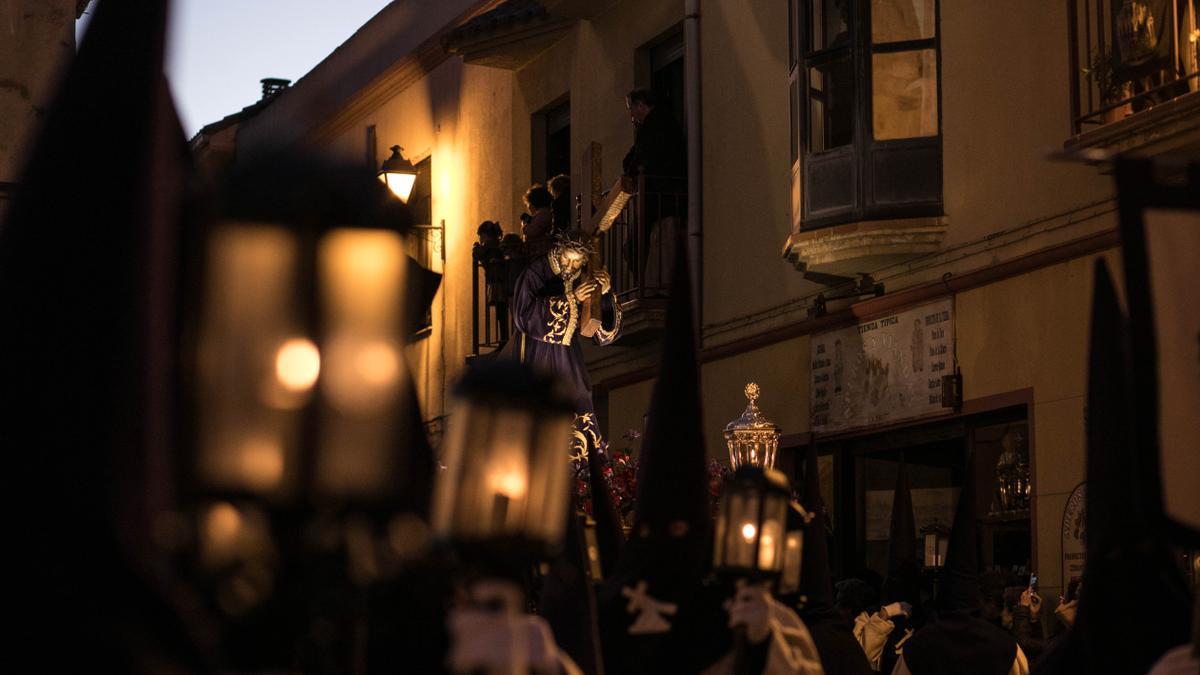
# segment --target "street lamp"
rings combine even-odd
[[[417,168],[407,159],[402,156],[402,146],[395,145],[390,148],[393,152],[381,165],[377,174],[380,181],[402,202],[407,203],[419,172]]]
[[[723,573],[740,578],[769,581],[779,578],[785,567],[785,557],[789,541],[793,541],[795,550],[802,548],[802,539],[788,535],[788,519],[790,490],[786,477],[775,469],[752,466],[741,466],[725,480],[718,512],[714,550],[714,567]]]
[[[772,422],[763,416],[756,405],[760,392],[759,386],[755,383],[750,383],[745,386],[744,393],[748,400],[748,404],[741,417],[729,423],[725,428],[724,434],[729,451],[731,468],[735,470],[743,466],[755,466],[766,469],[774,468],[780,433],[780,429]]]
[[[472,365],[458,384],[442,447],[443,470],[437,475],[431,517],[434,537],[455,547],[472,561],[505,567],[494,571],[503,575],[533,560],[550,556],[561,546],[569,505],[570,468],[565,449],[569,446],[573,415],[571,405],[554,390],[553,381],[516,362],[498,360]]]

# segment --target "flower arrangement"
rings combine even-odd
[[[601,473],[608,486],[613,502],[613,507],[625,528],[631,527],[636,509],[638,471],[640,463],[638,458],[633,456],[629,448],[612,449],[603,441],[598,454],[602,462]],[[589,516],[593,515],[592,498],[587,459],[574,461],[574,485],[575,495],[579,508]],[[718,460],[709,458],[706,465],[710,512],[715,517],[723,481],[730,469]],[[641,434],[631,428],[621,436],[628,443],[641,439]]]

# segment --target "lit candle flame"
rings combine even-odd
[[[275,371],[278,381],[289,391],[299,393],[310,390],[316,382],[320,373],[320,353],[313,342],[304,338],[292,338],[283,343],[277,352],[275,362]]]

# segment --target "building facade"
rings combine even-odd
[[[83,15],[88,0],[15,0],[0,7],[0,30],[4,36],[0,43],[0,121],[0,197],[0,218],[2,218],[8,202],[19,188],[20,176],[32,140],[36,138],[40,120],[48,110],[61,75],[75,53],[75,22]]]
[[[1197,144],[1194,1],[1172,2],[1172,46],[1164,75],[1137,75],[1123,88],[1104,88],[1092,65],[1096,35],[1116,34],[1113,3],[1060,2],[956,3],[933,0],[547,0],[392,2],[316,68],[265,106],[237,120],[236,155],[239,160],[278,143],[300,143],[377,167],[393,144],[424,170],[411,200],[420,225],[411,246],[419,262],[445,275],[426,330],[407,349],[426,415],[433,423],[448,413],[446,390],[469,358],[494,348],[480,337],[482,281],[471,258],[478,224],[488,219],[518,233],[522,194],[531,183],[566,171],[582,204],[606,205],[602,192],[617,181],[634,132],[623,99],[633,87],[652,86],[687,133],[693,169],[683,196],[701,318],[701,364],[708,453],[724,458],[723,426],[742,412],[746,382],[761,385],[761,409],[783,429],[780,464],[794,475],[802,448],[817,443],[840,575],[884,573],[892,488],[900,459],[908,463],[918,526],[949,522],[956,490],[977,480],[986,563],[1010,571],[1037,571],[1046,598],[1054,598],[1074,573],[1065,516],[1083,476],[1087,341],[1094,261],[1118,261],[1114,187],[1103,162],[1107,150],[1159,153],[1194,150]],[[636,450],[655,372],[662,305],[637,273],[617,277],[627,304],[627,334],[617,344],[587,352],[603,429],[614,446]],[[608,234],[609,269],[630,265],[618,257],[650,195],[645,186]]]

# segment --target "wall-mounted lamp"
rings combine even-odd
[[[380,181],[384,183],[397,198],[406,204],[411,194],[419,171],[409,160],[403,157],[402,152],[403,148],[397,144],[391,147],[392,155],[382,163],[377,175]]]

